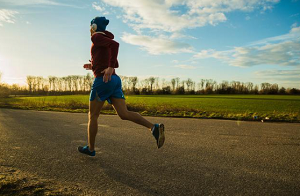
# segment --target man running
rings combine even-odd
[[[105,30],[110,21],[103,17],[95,17],[91,22],[90,28],[92,45],[91,48],[91,61],[83,66],[85,69],[93,71],[95,78],[91,89],[89,106],[88,137],[88,145],[78,147],[78,151],[89,156],[95,156],[95,141],[98,129],[98,123],[97,121],[101,110],[106,100],[111,104],[121,119],[131,121],[146,127],[149,129],[156,140],[157,147],[160,148],[163,146],[165,139],[164,128],[164,124],[153,124],[144,118],[138,113],[127,110],[120,77],[115,72],[115,68],[119,67],[117,59],[119,43],[114,40],[114,35],[110,32]]]

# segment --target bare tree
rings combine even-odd
[[[201,90],[203,90],[204,89],[205,79],[201,79],[200,83],[201,85]]]
[[[171,81],[172,86],[172,90],[175,91],[175,88],[176,82],[175,78],[172,78]]]
[[[150,86],[150,91],[153,92],[152,89],[153,91],[153,85],[156,79],[157,78],[151,77],[149,78]]]
[[[124,77],[124,83],[126,87],[126,90],[130,90],[131,84],[131,82],[130,77]]]
[[[63,77],[61,78],[62,82],[62,86],[64,87],[62,87],[64,90],[65,91],[69,90],[68,89],[68,82],[67,77]]]
[[[252,82],[247,82],[246,85],[249,92],[251,92],[253,90],[253,86],[254,86]]]
[[[57,91],[58,85],[58,77],[53,77],[53,90],[56,91]]]
[[[269,92],[271,88],[271,84],[269,83],[261,83],[261,92],[265,94],[269,93]]]
[[[175,78],[176,84],[176,89],[178,89],[179,88],[180,78],[178,77]]]
[[[61,78],[57,78],[57,90],[60,92],[64,91],[63,90],[63,79]]]
[[[48,76],[49,85],[49,89],[51,92],[52,88],[52,85],[53,81],[52,76]]]
[[[43,78],[42,77],[42,81],[41,86],[43,91],[48,91],[47,83],[47,79]]]
[[[214,92],[217,88],[217,82],[214,80],[213,80],[212,85],[212,89]]]
[[[53,76],[49,76],[48,78],[49,82],[50,91],[53,90],[51,91],[56,91],[58,86],[59,86],[58,81],[58,77]]]
[[[124,76],[120,76],[122,83],[123,90],[124,89],[128,89],[128,77]]]
[[[212,80],[210,79],[206,79],[205,82],[206,82],[205,85],[205,90],[207,90],[211,88],[211,86]]]
[[[72,81],[72,83],[74,88],[72,88],[76,91],[78,91],[78,84],[79,76],[77,75],[73,75],[72,77],[71,75]]]
[[[85,76],[83,76],[83,82],[82,86],[83,84],[82,90],[85,91],[86,91],[87,86],[88,82],[87,77]]]
[[[191,90],[195,92],[196,88],[196,82],[193,82],[192,87],[192,89]]]
[[[132,86],[132,91],[135,92],[136,90],[136,85],[138,80],[137,77],[130,77],[130,79]]]
[[[37,91],[41,90],[43,85],[42,86],[43,78],[44,77],[36,77]]]
[[[70,91],[74,90],[72,88],[72,76],[67,76],[67,82],[69,90]]]
[[[149,83],[148,79],[143,79],[145,80],[140,81],[141,88],[144,89],[148,89],[149,87]]]
[[[33,87],[34,77],[32,76],[27,76],[27,81],[29,92],[32,92]]]
[[[90,91],[93,83],[94,78],[92,77],[90,73],[88,73],[85,78],[86,78],[87,86],[87,90]]]
[[[162,81],[161,84],[161,88],[163,89],[167,88],[168,84],[168,83],[164,77],[161,81]]]
[[[159,77],[156,77],[155,80],[155,88],[156,90],[159,89]]]
[[[79,76],[78,81],[79,86],[79,90],[81,90],[81,92],[84,88],[84,76]]]
[[[279,88],[278,84],[274,83],[276,84],[273,84],[271,85],[269,93],[272,94],[277,94],[279,90]]]
[[[35,76],[33,76],[33,87],[32,88],[34,92],[37,91],[37,77]]]
[[[190,87],[191,87],[193,83],[192,79],[188,78],[187,81],[185,81],[187,88],[188,93],[190,91]]]
[[[228,91],[227,91],[229,86],[229,82],[228,81],[224,81],[224,79],[220,85],[219,83],[219,89],[221,93],[223,93],[227,92],[228,93]]]

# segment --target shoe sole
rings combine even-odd
[[[157,143],[158,148],[161,148],[164,144],[165,140],[164,125],[163,124],[159,124],[159,132],[158,145]]]

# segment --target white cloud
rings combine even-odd
[[[75,5],[70,4],[60,3],[56,1],[50,0],[1,0],[1,3],[9,5],[22,6],[40,5],[45,5],[60,6],[64,6],[78,8],[82,8]]]
[[[176,65],[173,67],[184,69],[197,69],[195,68],[197,67],[193,66],[183,64],[181,65]]]
[[[204,26],[208,24],[212,25],[216,25],[227,20],[226,14],[235,10],[246,11],[251,11],[255,9],[260,9],[262,10],[271,9],[274,4],[279,2],[279,0],[217,0],[213,1],[209,0],[153,0],[131,0],[130,2],[122,0],[101,0],[108,5],[121,8],[124,14],[124,21],[134,28],[138,32],[142,29],[148,29],[169,32],[173,32],[180,31],[187,28],[195,28]]]
[[[192,47],[188,44],[174,41],[160,37],[153,37],[142,35],[137,35],[126,33],[125,32],[121,38],[124,42],[134,45],[137,45],[141,47],[141,49],[145,50],[151,54],[157,55],[162,54],[173,54],[183,52],[188,52],[188,53],[192,52]]]
[[[294,28],[298,26],[297,22],[296,22],[292,24],[291,28]]]
[[[265,70],[261,71],[254,72],[257,76],[269,79],[280,80],[291,81],[295,81],[299,82],[300,74],[300,70]]]
[[[55,2],[48,0],[26,0],[18,1],[14,0],[16,1],[8,0],[1,0],[1,3],[7,4],[18,5],[27,5],[42,4],[55,4]]]
[[[105,11],[105,8],[100,6],[95,2],[93,2],[92,7],[96,10],[101,12]]]
[[[186,35],[182,33],[176,32],[175,32],[171,34],[170,39],[180,39],[184,38],[191,39],[197,39],[197,38],[192,36]]]
[[[96,3],[98,2],[93,2],[92,5],[93,8],[98,11],[102,13],[100,14],[107,15],[109,14],[108,10],[107,12],[104,6],[100,6],[100,5]]]
[[[139,35],[125,34],[123,35],[122,39],[127,43],[139,46],[144,50],[152,54],[169,54],[183,52],[191,52],[191,48],[189,44],[173,41],[175,40],[184,38],[195,39],[194,37],[182,34],[185,29],[190,29],[200,27],[207,25],[216,25],[227,20],[226,14],[233,11],[243,11],[248,12],[257,9],[265,10],[269,5],[270,9],[274,4],[279,2],[279,0],[205,0],[131,0],[130,2],[122,0],[100,0],[103,4],[99,7],[94,1],[93,6],[97,10],[102,11],[109,6],[118,8],[122,11],[118,13],[118,18],[122,18],[123,22],[127,24],[135,30]],[[143,35],[146,31],[149,35],[149,31],[157,36],[150,37]]]
[[[295,14],[294,14],[289,17],[295,17],[299,16],[299,13]]]
[[[298,27],[295,25],[293,25],[293,27],[290,32],[290,33],[293,37],[300,36],[300,26]]]
[[[221,59],[225,60],[229,60],[228,55],[230,55],[233,51],[234,53],[234,50],[222,51],[218,51],[211,49],[207,50],[203,50],[198,53],[194,55],[194,58],[200,59],[211,58]]]
[[[294,26],[288,34],[287,34],[258,41],[244,47],[236,47],[232,50],[223,51],[207,50],[201,50],[198,54],[194,55],[194,58],[202,59],[207,58],[214,58],[219,59],[233,66],[245,67],[249,67],[257,65],[269,65],[292,66],[300,66],[300,27]]]
[[[299,88],[300,84],[299,77],[300,79],[300,71],[299,69],[296,69],[292,70],[268,70],[258,71],[254,73],[256,78],[261,80],[261,81],[273,83],[277,83],[283,86],[292,88],[293,87]]]
[[[13,23],[11,24],[15,23],[15,15],[19,13],[18,12],[11,10],[4,9],[0,9],[0,26],[3,26],[2,22],[3,23]]]

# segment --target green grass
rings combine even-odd
[[[142,115],[159,116],[189,117],[202,118],[238,119],[241,120],[265,120],[269,117],[269,121],[277,121],[300,122],[300,96],[282,95],[155,95],[149,96],[135,95],[126,96],[126,100],[129,110],[140,112]],[[59,96],[37,97],[29,97],[3,98],[0,99],[0,107],[19,108],[26,109],[49,110],[75,112],[88,112],[88,95],[74,95],[72,96]],[[103,113],[115,113],[109,104],[106,104],[103,109]]]

